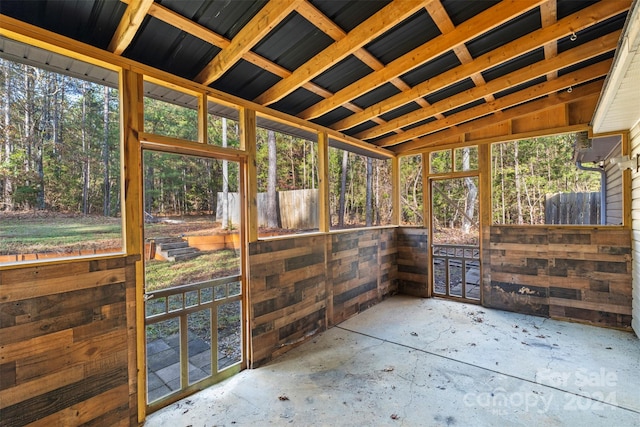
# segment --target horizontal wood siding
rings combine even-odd
[[[632,269],[633,273],[632,312],[632,326],[636,334],[640,337],[640,174],[632,170],[632,205],[631,209],[632,223],[632,231],[633,265]],[[630,131],[631,149],[631,157],[640,155],[640,122]]]
[[[397,229],[397,251],[398,287],[399,292],[405,294],[422,297],[428,297],[428,255],[427,230],[423,228],[409,228],[403,227]]]
[[[394,229],[371,229],[310,236],[295,236],[251,243],[249,249],[251,348],[250,361],[251,367],[258,367],[330,326],[338,323],[397,292],[396,241]]]
[[[617,165],[608,162],[605,164],[606,182],[606,189],[607,193],[606,202],[606,223],[609,225],[622,225],[623,221],[623,211],[622,207],[623,197],[622,173]],[[621,154],[620,145],[610,155],[610,157],[620,156]]]
[[[252,345],[250,359],[252,368],[261,365],[287,350],[294,345],[303,342],[305,338],[326,329],[326,280],[325,236],[297,236],[295,237],[251,243],[249,249],[250,318],[252,327],[251,334]]]
[[[485,257],[490,258],[484,260],[485,275],[483,304],[488,307],[523,313],[577,321],[611,327],[629,328],[631,323],[631,244],[629,231],[624,229],[586,228],[582,229],[576,228],[569,229],[537,227],[492,226],[489,235],[489,243],[485,242]]]
[[[38,266],[0,271],[0,426],[35,425],[78,425],[82,424],[111,425],[137,425],[137,403],[135,303],[135,257],[129,257]]]

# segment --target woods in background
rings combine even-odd
[[[109,87],[69,77],[30,66],[0,59],[0,91],[2,114],[0,124],[2,144],[0,152],[0,210],[9,211],[42,210],[111,216],[120,213],[120,151],[118,90]]]

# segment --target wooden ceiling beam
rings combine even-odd
[[[613,60],[609,59],[565,75],[551,81],[545,82],[500,98],[492,102],[483,104],[451,115],[444,119],[429,123],[383,139],[375,144],[382,147],[389,147],[409,140],[413,138],[418,138],[477,118],[519,105],[544,96],[605,76],[609,70]]]
[[[446,112],[482,98],[486,99],[490,94],[493,102],[493,95],[499,92],[553,72],[557,75],[557,71],[615,49],[621,32],[619,30],[566,51],[548,60],[537,62],[527,67],[514,71],[481,86],[477,86],[473,88],[435,103],[429,107],[420,109],[406,114],[377,127],[359,133],[356,137],[362,139],[368,139],[377,137],[418,122],[442,112]]]
[[[556,107],[563,104],[567,105],[573,103],[580,101],[586,98],[597,97],[602,89],[604,81],[600,81],[592,82],[575,89],[571,93],[565,92],[555,93],[548,96],[510,109],[499,114],[485,117],[426,136],[417,140],[397,145],[389,149],[397,154],[402,154],[418,152],[440,145],[444,140],[449,141],[456,138],[464,137],[465,134],[523,117]]]
[[[223,36],[155,2],[149,9],[148,14],[193,36],[222,49],[226,49],[229,45],[231,41]],[[249,50],[241,56],[246,61],[282,78],[290,77],[291,72],[283,67]],[[309,91],[325,98],[333,95],[333,93],[311,82],[307,82],[303,87]],[[358,110],[354,109],[351,111],[362,111]],[[126,2],[131,0],[123,0]]]
[[[335,42],[294,71],[290,77],[282,80],[270,88],[254,101],[260,104],[267,105],[275,102],[289,94],[305,83],[309,81],[345,58],[407,18],[421,8],[428,2],[433,0],[395,0],[370,17],[347,34],[347,36]]]
[[[350,101],[419,66],[445,53],[454,47],[464,43],[534,8],[544,0],[521,1],[515,0],[505,0],[464,22],[453,31],[447,34],[443,34],[389,63],[384,69],[371,73],[358,81],[338,91],[335,95],[316,104],[302,112],[299,116],[305,119],[312,119],[328,112],[345,103]]]
[[[592,25],[621,13],[628,9],[631,0],[613,0],[606,2],[599,2],[565,18],[545,28],[540,29],[476,58],[473,62],[461,65],[415,86],[408,91],[395,95],[364,109],[362,113],[355,114],[333,124],[331,128],[337,130],[348,129],[380,115],[460,81],[470,76],[513,59],[525,53],[540,47]],[[334,97],[338,96],[343,91],[338,91]]]
[[[153,0],[130,0],[130,1],[108,46],[108,50],[120,56],[129,45],[140,27],[150,8],[153,4]]]
[[[447,13],[440,0],[438,0],[431,3],[427,6],[427,10],[433,20],[444,35],[455,30],[455,26]],[[466,64],[472,62],[473,58],[465,44],[460,44],[452,49],[455,54],[459,59],[461,64]],[[470,77],[476,86],[484,85],[486,82],[484,78],[480,72],[475,72]],[[493,95],[487,95],[484,99],[488,102],[493,100]],[[418,101],[424,99],[419,97]]]
[[[554,24],[557,22],[557,0],[549,0],[540,6],[542,26],[543,29]],[[549,59],[555,57],[557,54],[557,41],[555,40],[544,45],[544,49],[545,59]],[[550,80],[557,77],[557,72],[553,71],[547,75],[547,79]]]
[[[199,83],[206,85],[210,84],[219,78],[242,58],[242,56],[246,53],[283,20],[304,0],[271,0],[247,23],[231,41],[229,45],[216,55],[210,63],[205,66],[195,79]]]

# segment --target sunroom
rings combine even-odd
[[[183,1],[173,0],[3,1],[0,5],[0,132],[0,425],[57,424],[137,425],[154,411],[247,369],[258,368],[396,294],[574,322],[636,334],[640,331],[636,257],[640,136],[639,13],[637,0],[574,1],[334,0]]]

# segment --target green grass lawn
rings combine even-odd
[[[122,223],[120,218],[85,216],[66,217],[60,216],[53,217],[49,216],[8,216],[0,214],[0,254],[5,255],[41,253],[67,253],[79,250],[90,249],[113,248],[117,250],[122,248]]]
[[[172,262],[166,261],[154,260],[146,261],[145,268],[146,291],[150,292],[174,286],[186,285],[216,278],[239,274],[240,259],[239,253],[231,249],[226,249],[210,252],[206,252],[195,258],[189,260]]]

